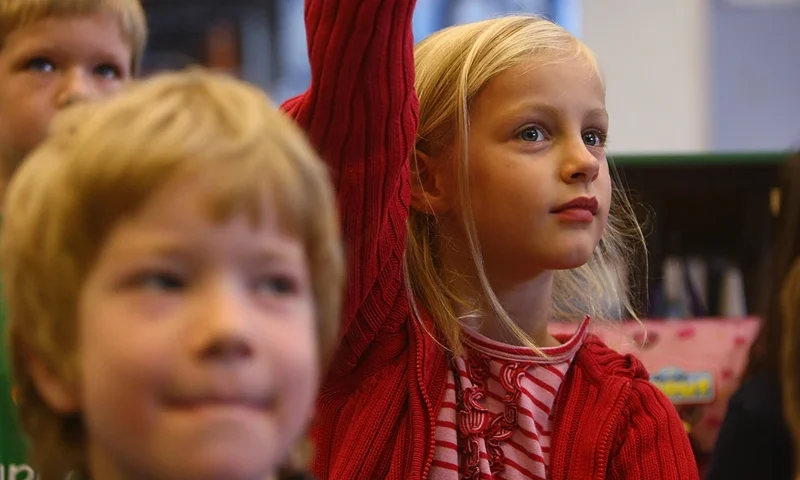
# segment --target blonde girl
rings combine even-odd
[[[646,369],[634,358],[620,356],[587,333],[590,322],[603,319],[602,298],[625,296],[615,267],[628,253],[630,211],[612,187],[605,147],[609,127],[604,86],[594,56],[581,42],[552,22],[531,16],[507,17],[445,29],[412,48],[412,0],[330,0],[306,2],[313,87],[284,106],[303,125],[334,172],[349,261],[343,337],[318,403],[316,474],[330,479],[528,479],[691,479],[699,477],[688,440],[674,407],[648,380]],[[574,336],[558,339],[548,334],[547,321],[559,317],[583,320]]]

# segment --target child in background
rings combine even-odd
[[[24,157],[43,140],[51,119],[56,112],[77,102],[104,97],[117,92],[138,70],[144,50],[147,33],[144,13],[139,0],[0,0],[0,163],[2,178],[7,183]]]
[[[71,109],[58,118],[47,141],[26,160],[12,182],[6,204],[2,256],[9,311],[9,335],[21,423],[31,440],[31,458],[42,480],[63,480],[70,471],[82,478],[222,479],[272,479],[302,436],[313,409],[321,369],[336,340],[344,268],[332,190],[324,167],[293,123],[278,113],[259,90],[230,78],[198,72],[156,76],[107,102]]]
[[[626,218],[633,214],[612,188],[605,152],[608,125],[604,89],[594,57],[583,44],[558,26],[536,17],[508,17],[446,29],[421,42],[414,53],[411,31],[413,0],[312,0],[305,4],[313,87],[283,106],[298,120],[335,173],[349,262],[344,336],[320,397],[315,428],[317,472],[325,479],[364,479],[549,478],[556,479],[691,479],[699,477],[688,439],[674,407],[648,380],[648,373],[636,359],[619,355],[587,334],[587,319],[572,338],[552,338],[546,322],[556,316],[603,316],[593,305],[615,285],[615,262],[626,258]]]
[[[729,400],[727,412],[719,432],[706,480],[733,480],[759,478],[779,480],[792,480],[795,474],[795,449],[784,411],[784,376],[791,373],[795,367],[786,367],[781,360],[782,342],[798,337],[786,335],[786,316],[781,307],[781,287],[791,267],[800,257],[800,155],[795,155],[783,164],[778,175],[780,195],[772,247],[771,272],[767,306],[759,333],[751,348],[749,361],[742,384]],[[784,368],[790,368],[790,372],[783,372]]]

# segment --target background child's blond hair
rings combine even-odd
[[[199,71],[155,76],[107,102],[77,106],[56,119],[51,136],[28,158],[12,182],[6,206],[2,246],[2,262],[9,312],[9,333],[13,370],[19,391],[18,400],[21,423],[32,441],[32,463],[44,479],[63,480],[65,471],[84,471],[84,434],[80,418],[65,418],[50,409],[38,392],[27,368],[32,357],[71,386],[78,381],[76,368],[78,321],[75,315],[79,293],[110,230],[123,218],[136,212],[159,188],[179,177],[190,175],[208,179],[208,213],[213,221],[222,221],[239,212],[258,223],[265,197],[274,202],[281,225],[305,244],[316,310],[320,355],[324,362],[329,358],[338,334],[340,302],[344,273],[335,201],[326,170],[297,127],[272,106],[260,90],[233,79]]]
[[[468,149],[470,106],[472,100],[491,79],[510,68],[524,63],[544,65],[579,60],[600,74],[596,59],[586,46],[563,28],[547,20],[533,16],[509,16],[444,29],[430,36],[418,44],[415,50],[416,88],[420,103],[419,125],[415,149],[434,156],[450,145],[456,152],[459,199],[465,210],[464,225],[469,241],[469,254],[474,260],[484,295],[494,314],[524,344],[537,350],[530,338],[509,318],[493,291],[485,272],[469,200]],[[601,318],[612,316],[603,306],[607,297],[620,301],[629,313],[636,316],[628,301],[626,268],[631,262],[630,241],[635,240],[644,245],[643,237],[629,202],[621,192],[614,189],[608,224],[599,245],[586,265],[576,269],[556,272],[553,290],[553,318],[581,319],[587,314]],[[461,351],[461,325],[456,311],[458,306],[474,311],[476,306],[456,292],[437,259],[436,251],[437,233],[436,219],[413,208],[409,216],[406,257],[408,280],[414,295],[432,315],[437,327],[455,354]]]
[[[6,38],[18,29],[35,22],[50,18],[70,17],[90,15],[100,12],[108,12],[117,19],[122,36],[129,44],[133,52],[133,56],[131,60],[131,71],[134,75],[138,74],[146,44],[147,36],[147,22],[140,0],[0,0],[0,49],[5,42]]]

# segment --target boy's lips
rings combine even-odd
[[[259,410],[266,410],[275,406],[276,396],[271,390],[254,388],[244,383],[233,385],[229,382],[221,382],[217,385],[209,385],[204,387],[177,391],[167,397],[166,402],[169,406],[182,409],[191,409],[207,407],[228,407],[247,408]]]

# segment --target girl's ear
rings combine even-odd
[[[455,197],[452,187],[453,183],[450,173],[452,162],[441,156],[433,156],[416,149],[412,154],[411,163],[411,207],[421,212],[432,215],[441,215],[446,213],[454,207],[452,201]]]

